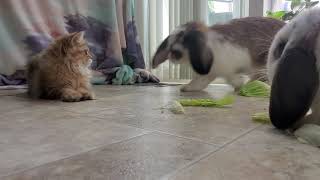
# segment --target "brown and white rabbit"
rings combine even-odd
[[[285,26],[277,33],[270,49],[267,65],[268,77],[272,85],[269,111],[271,120],[274,126],[280,129],[295,129],[306,123],[320,124],[320,101],[319,82],[320,60],[320,8],[315,8],[302,13]],[[310,115],[306,116],[311,107],[312,112]]]
[[[209,27],[199,22],[192,22],[182,25],[178,28],[164,40],[158,48],[152,60],[152,67],[155,68],[169,58],[173,63],[190,63],[197,74],[195,76],[190,83],[181,88],[182,91],[198,91],[205,88],[217,77],[223,77],[232,85],[237,89],[244,83],[243,75],[251,75],[251,79],[257,79],[261,73],[265,71],[268,51],[275,34],[284,26],[284,22],[274,19],[262,17],[247,17],[245,18],[235,19],[225,24],[217,24]]]

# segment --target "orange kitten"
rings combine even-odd
[[[61,99],[62,101],[73,102],[84,100],[90,100],[94,98],[94,95],[91,89],[90,78],[90,72],[89,67],[91,63],[91,55],[85,39],[84,41],[84,32],[78,32],[63,36],[55,41],[45,50],[36,55],[28,65],[27,69],[28,71],[28,92],[30,96],[34,98],[57,99]]]

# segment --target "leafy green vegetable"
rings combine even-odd
[[[224,107],[228,105],[230,105],[234,103],[234,96],[228,95],[220,99],[216,100],[212,99],[180,99],[179,102],[180,102],[182,106],[194,106],[211,107]]]
[[[169,105],[169,109],[172,113],[177,114],[184,114],[185,112],[185,111],[182,105],[177,101],[172,101]]]
[[[287,1],[291,1],[291,10],[289,11],[281,11],[273,12],[267,11],[267,16],[270,17],[277,19],[279,19],[285,21],[290,21],[296,16],[303,11],[314,7],[319,3],[319,1],[303,0],[289,0]]]
[[[252,115],[252,119],[253,121],[265,124],[267,124],[271,122],[270,118],[268,113],[257,113]]]
[[[286,11],[279,11],[275,12],[267,11],[267,16],[273,18],[280,20],[282,20],[283,17],[286,13]]]
[[[270,97],[270,86],[267,84],[261,81],[256,80],[254,81],[249,82],[241,87],[239,91],[239,95],[249,97]]]

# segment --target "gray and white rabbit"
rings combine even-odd
[[[304,12],[296,17],[279,31],[275,37],[269,52],[267,67],[269,81],[271,82],[271,94],[269,111],[271,120],[274,126],[280,129],[296,129],[307,123],[318,124],[320,123],[320,103],[319,80],[320,56],[320,8],[316,8]],[[312,112],[310,115],[306,115],[310,108]]]
[[[223,77],[232,85],[237,89],[244,83],[243,75],[248,75],[253,79],[261,78],[261,73],[265,78],[266,74],[266,64],[268,51],[275,34],[284,26],[284,22],[274,19],[262,17],[247,17],[245,18],[235,19],[225,24],[217,24],[209,27],[199,22],[190,22],[179,27],[163,41],[157,50],[152,60],[152,67],[155,68],[169,58],[173,63],[190,63],[196,73],[191,82],[180,89],[183,91],[198,91],[204,89],[217,77]]]

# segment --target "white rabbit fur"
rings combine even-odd
[[[209,27],[199,22],[191,22],[183,25],[178,28],[165,39],[159,47],[152,61],[153,68],[155,68],[167,59],[174,63],[186,63],[191,64],[195,72],[193,78],[190,83],[181,88],[182,91],[199,91],[207,87],[215,78],[220,77],[224,78],[237,89],[246,81],[243,75],[248,75],[253,79],[261,78],[261,75],[266,76],[265,68],[266,69],[267,54],[275,33],[283,27],[284,23],[275,19],[259,17],[249,17],[247,18],[236,19],[224,24],[219,24]]]
[[[272,85],[269,111],[272,123],[279,129],[296,129],[307,123],[320,124],[320,93],[318,88],[319,84],[320,56],[320,38],[319,34],[320,30],[320,8],[315,8],[304,12],[296,17],[279,31],[275,37],[269,52],[267,64],[267,70],[269,81]],[[306,115],[310,108],[312,112],[311,115]]]

